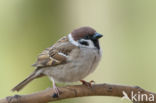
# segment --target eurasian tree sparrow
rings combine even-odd
[[[54,88],[56,94],[59,94],[59,91],[55,84],[55,80],[59,82],[73,82],[80,81],[84,83],[88,83],[83,80],[81,80],[94,71],[101,58],[101,52],[98,39],[102,37],[102,35],[96,32],[93,28],[89,27],[82,27],[72,31],[71,33],[66,36],[63,37],[59,40],[52,46],[44,50],[38,57],[37,62],[32,65],[36,68],[34,72],[30,75],[23,81],[13,88],[12,91],[19,91],[31,81],[39,77],[46,76],[48,76],[53,83],[53,90]]]

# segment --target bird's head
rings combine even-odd
[[[100,39],[103,35],[100,34],[96,32],[97,31],[90,27],[82,27],[77,29],[76,29],[71,32],[68,36],[71,43],[77,46],[89,48],[96,48],[100,49],[99,42],[99,37]]]

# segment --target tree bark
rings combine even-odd
[[[55,101],[63,99],[79,97],[90,96],[107,96],[124,97],[123,92],[126,93],[126,94],[133,103],[156,103],[156,94],[151,92],[149,92],[137,86],[125,86],[121,85],[103,84],[95,84],[97,85],[92,85],[92,88],[89,88],[83,85],[77,85],[61,87],[59,89],[61,93],[60,93],[59,97],[54,97],[52,96],[54,93],[53,89],[51,88],[46,89],[46,90],[31,94],[25,95],[18,95],[6,97],[5,99],[0,99],[0,103],[46,103],[51,101]],[[136,100],[133,98],[131,98],[131,96],[133,91],[133,94],[139,94],[134,97],[138,100]],[[138,97],[142,98],[142,93],[143,95],[144,93],[144,98],[139,100]],[[149,98],[153,95],[153,98]],[[146,96],[148,97],[148,100],[145,97]]]

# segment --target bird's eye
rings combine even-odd
[[[85,39],[91,39],[93,37],[88,35],[83,38]]]
[[[87,46],[89,45],[87,41],[79,41],[80,44]]]
[[[84,37],[84,39],[89,39],[89,36],[85,36],[87,37]]]

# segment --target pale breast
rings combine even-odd
[[[70,56],[69,55],[69,59],[67,63],[63,65],[59,65],[54,67],[47,67],[45,70],[45,74],[49,76],[54,78],[56,81],[63,82],[75,82],[80,80],[84,78],[92,72],[94,71],[99,61],[101,56],[100,51],[99,53],[97,49],[96,49],[91,48],[93,49],[80,48],[82,49],[78,48],[74,50],[73,50]]]

